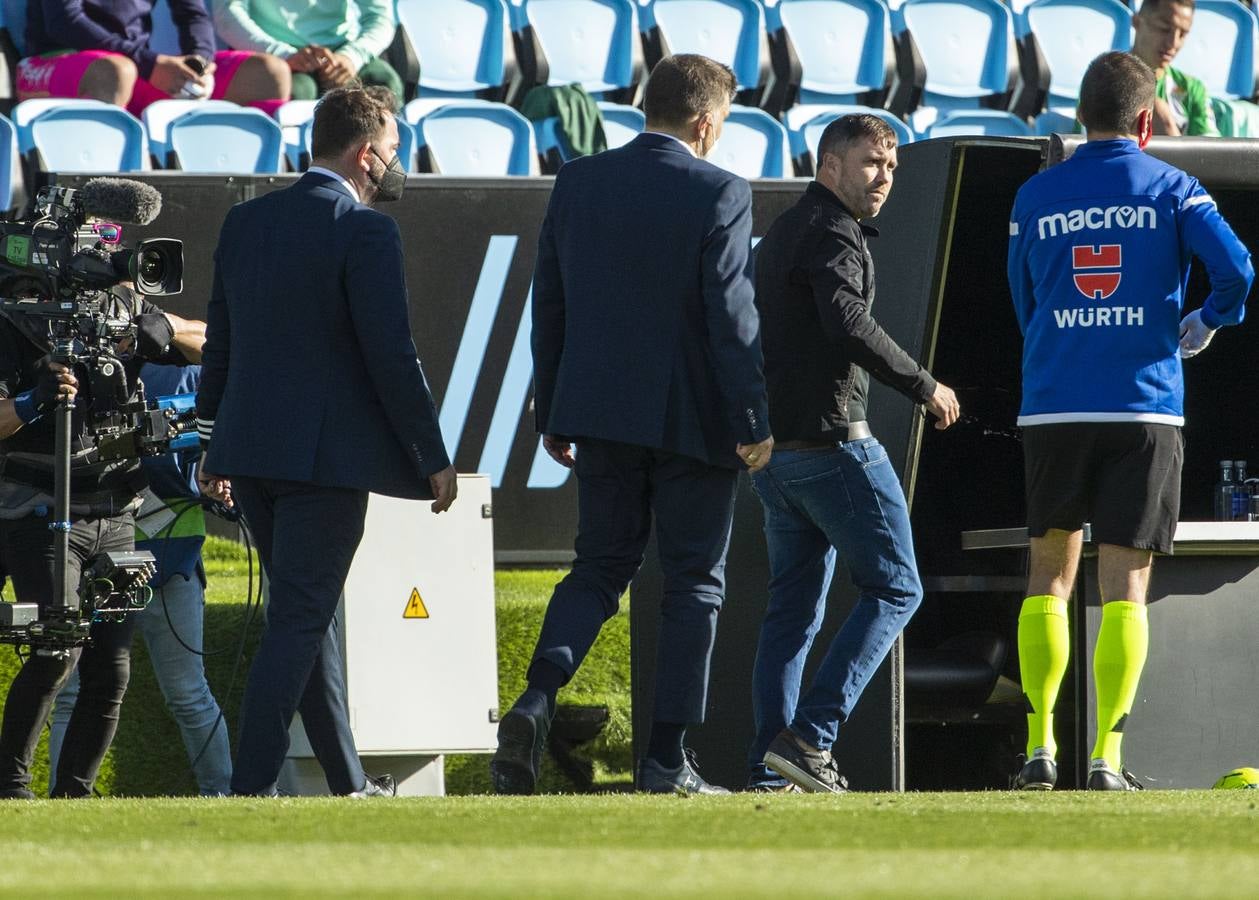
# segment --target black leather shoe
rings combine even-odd
[[[489,766],[494,789],[497,794],[516,795],[533,795],[540,772],[541,763],[550,726],[550,718],[527,708],[523,708],[517,704],[503,716],[498,729],[498,748]]]
[[[650,757],[644,758],[639,765],[636,782],[636,788],[639,792],[674,794],[731,794],[728,789],[709,783],[701,777],[695,768],[697,761],[693,751],[686,748],[683,763],[680,767],[673,769],[666,768]]]
[[[1039,747],[1034,750],[1032,758],[1027,760],[1013,779],[1012,786],[1014,790],[1041,791],[1051,790],[1056,786],[1057,772],[1056,762],[1046,748]]]
[[[4,800],[8,799],[15,800],[33,800],[37,799],[35,794],[27,788],[9,788],[0,790],[0,800]]]
[[[833,793],[843,793],[848,791],[847,780],[840,774],[829,750],[819,750],[808,745],[789,729],[784,729],[771,743],[763,759],[765,765],[806,792]]]
[[[387,774],[379,776],[366,775],[366,782],[363,788],[348,795],[349,797],[357,799],[380,797],[392,798],[396,796],[396,782],[392,775]]]
[[[1143,790],[1144,786],[1129,772],[1125,769],[1116,772],[1108,766],[1105,760],[1098,759],[1092,761],[1088,778],[1086,784],[1086,789],[1092,791],[1132,791]]]

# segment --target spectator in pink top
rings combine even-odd
[[[179,34],[182,56],[160,54],[151,48],[153,0],[30,0],[26,34],[28,57],[19,62],[17,84],[19,100],[41,97],[73,97],[92,98],[122,106],[138,116],[151,102],[172,97],[223,99],[271,112],[290,97],[290,71],[283,61],[267,54],[233,51],[216,51],[213,27],[203,0],[169,0],[169,11]]]

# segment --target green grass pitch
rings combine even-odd
[[[180,897],[184,896],[613,897],[1084,897],[1252,897],[1259,879],[1259,797],[1247,790],[1133,794],[853,794],[841,797],[738,795],[720,798],[602,795],[513,798],[474,797],[354,801],[319,799],[240,800],[146,799],[17,802],[4,805],[5,852],[0,871],[0,894],[8,896]]]

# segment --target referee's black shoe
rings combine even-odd
[[[1026,761],[1013,780],[1013,785],[1014,790],[1035,791],[1046,791],[1051,790],[1056,786],[1057,772],[1056,763],[1048,749],[1043,747],[1039,747],[1034,750],[1032,758]]]
[[[498,748],[490,764],[491,779],[496,793],[510,795],[533,795],[540,773],[541,763],[550,726],[545,698],[538,702],[526,692],[502,718],[497,732]]]
[[[1129,772],[1122,768],[1117,772],[1111,768],[1105,759],[1096,759],[1091,762],[1089,774],[1086,784],[1086,789],[1093,791],[1132,791],[1143,790],[1144,786]]]

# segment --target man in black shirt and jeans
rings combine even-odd
[[[751,476],[763,506],[771,572],[768,604],[754,667],[755,740],[750,751],[750,790],[842,791],[844,787],[829,750],[869,680],[922,599],[906,502],[892,463],[865,423],[869,373],[927,408],[945,429],[959,418],[959,405],[952,390],[938,383],[883,331],[870,314],[875,292],[873,262],[865,240],[878,232],[861,220],[876,216],[888,195],[896,165],[896,139],[890,127],[874,115],[849,115],[833,121],[820,137],[818,174],[799,202],[776,220],[757,249],[756,292],[772,429],[777,441],[769,466]],[[809,691],[800,697],[803,665],[821,622],[837,554],[860,592],[858,602],[829,648]]]
[[[53,516],[54,409],[60,397],[77,398],[72,418],[71,459],[71,506],[67,585],[77,588],[83,563],[98,553],[134,549],[134,516],[145,481],[138,459],[101,461],[84,426],[89,397],[86,370],[52,363],[39,320],[8,313],[0,315],[0,566],[13,583],[17,602],[38,603],[44,613],[54,594],[54,533],[48,528]],[[30,764],[55,697],[77,665],[82,687],[67,729],[56,775],[54,797],[91,796],[96,774],[115,733],[121,704],[129,679],[130,645],[136,617],[129,615],[121,621],[92,623],[89,645],[68,650],[35,649],[10,685],[0,729],[0,799],[32,799]],[[125,373],[127,401],[136,400],[139,370],[147,360],[182,366],[199,360],[205,325],[167,314],[123,286],[109,292],[107,316],[135,324],[137,339],[124,338],[115,352]]]

